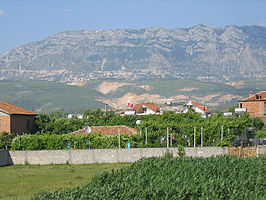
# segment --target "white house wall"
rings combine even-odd
[[[146,112],[143,113],[147,115],[151,114],[155,114],[156,113],[152,110],[147,108]]]
[[[193,105],[193,108],[196,112],[201,114],[205,114],[206,113],[199,108]]]

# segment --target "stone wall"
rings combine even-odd
[[[130,149],[103,149],[81,150],[53,150],[31,151],[10,151],[11,158],[14,164],[38,164],[42,165],[47,164],[67,164],[65,163],[74,164],[80,164],[103,163],[107,163],[130,162],[134,162],[142,158],[157,156],[155,157],[162,156],[166,153],[167,149],[165,148],[134,148]],[[207,157],[220,155],[224,155],[228,153],[227,147],[207,147],[199,148],[201,147],[194,148],[185,148],[186,156],[201,157]],[[171,152],[175,158],[177,156],[178,148],[169,148],[169,152]]]
[[[52,150],[30,151],[14,151],[0,150],[0,166],[3,166],[15,164],[38,164],[42,165],[49,164],[81,164],[104,163],[134,162],[142,158],[163,156],[168,152],[172,153],[174,157],[178,156],[178,148],[168,148],[168,150],[165,148],[133,148],[131,149],[102,149],[80,150]],[[197,148],[189,147],[185,148],[185,155],[195,157],[207,157],[221,155],[228,155],[228,147],[195,147]],[[257,147],[257,155],[266,155],[266,145]]]
[[[257,146],[257,155],[266,155],[266,145],[262,145],[264,146]]]

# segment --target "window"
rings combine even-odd
[[[260,96],[256,95],[256,99],[259,99],[259,97]]]
[[[242,108],[242,103],[240,103],[239,107]]]

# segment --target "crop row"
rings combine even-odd
[[[87,185],[62,191],[57,191],[53,193],[47,193],[37,194],[33,200],[44,200],[63,199],[67,200],[92,199],[180,199],[254,199],[265,199],[264,184],[264,178],[265,170],[264,165],[265,161],[265,157],[241,159],[243,158],[225,156],[205,158],[193,158],[189,157],[177,158],[166,157],[162,158],[151,158],[143,159],[135,163],[131,166],[117,171],[105,172],[95,177]]]

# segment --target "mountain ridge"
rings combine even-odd
[[[133,80],[168,79],[191,79],[203,81],[225,82],[227,81],[247,79],[266,79],[266,27],[260,26],[236,26],[232,25],[228,26],[215,28],[203,25],[197,25],[190,28],[171,29],[151,27],[137,30],[133,29],[124,29],[65,31],[50,36],[42,40],[30,43],[9,51],[0,56],[0,80],[44,80],[64,82],[84,81],[96,79]]]

